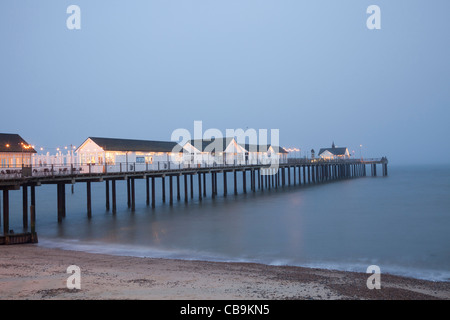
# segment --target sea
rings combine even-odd
[[[380,272],[435,281],[450,281],[450,165],[418,166],[402,166],[391,164],[388,177],[371,177],[369,168],[367,177],[356,178],[309,185],[295,185],[282,187],[252,191],[247,180],[248,193],[242,193],[242,172],[238,173],[238,195],[234,195],[232,174],[228,174],[228,196],[223,195],[222,174],[218,175],[218,195],[211,198],[211,179],[207,177],[207,197],[199,201],[196,177],[194,177],[194,198],[184,203],[183,177],[181,180],[181,201],[175,199],[173,205],[169,205],[169,191],[166,192],[166,203],[162,203],[161,179],[156,180],[156,208],[146,206],[145,180],[136,180],[136,211],[131,211],[127,206],[126,181],[117,181],[117,214],[105,209],[105,183],[92,183],[92,218],[87,217],[85,183],[79,183],[66,186],[66,216],[61,223],[57,222],[56,185],[44,185],[36,188],[36,230],[38,234],[39,246],[113,255],[232,262],[252,262],[278,266],[283,265],[363,272],[371,265],[378,265]],[[10,228],[22,232],[22,192],[10,191]]]

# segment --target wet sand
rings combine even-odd
[[[83,299],[106,300],[112,299],[181,300],[234,300],[327,299],[378,299],[382,300],[439,299],[450,299],[450,282],[434,282],[381,274],[381,290],[369,290],[365,284],[370,274],[284,266],[270,266],[252,263],[234,263],[176,260],[116,256],[46,248],[35,245],[0,246],[0,299],[11,299],[15,300],[30,299],[34,300],[47,299]],[[66,285],[69,275],[66,271],[69,265],[78,265],[81,271],[81,290],[67,289]]]

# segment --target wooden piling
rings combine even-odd
[[[109,180],[105,180],[105,188],[106,198],[105,196],[106,204],[106,210],[109,211],[110,209],[110,197],[109,184]]]
[[[131,211],[135,212],[135,178],[131,178],[131,182],[130,180],[131,186]]]
[[[166,187],[165,189],[165,178],[164,174],[161,178],[162,182],[162,201],[164,204],[166,200],[165,191]]]
[[[236,170],[233,170],[234,178],[234,194],[236,195],[238,194],[237,187],[237,174]]]
[[[171,174],[169,177],[169,204],[172,205],[173,205],[173,177]]]
[[[188,183],[187,185],[188,174],[184,174],[184,188],[185,198],[184,200],[187,204],[188,200]]]
[[[224,195],[226,198],[227,194],[227,173],[224,169],[223,174],[223,189]]]
[[[3,232],[5,236],[9,233],[9,190],[5,189],[3,191]]]
[[[214,193],[217,197],[218,193],[218,185],[217,172],[213,172],[214,178]]]
[[[90,218],[92,217],[92,213],[91,196],[91,182],[87,181],[89,182],[86,182],[87,200],[87,217]]]
[[[23,200],[23,228],[26,230],[28,227],[28,187],[27,185],[23,185],[22,189],[23,193],[22,192]]]
[[[176,178],[177,182],[177,201],[180,201],[181,197],[180,192],[180,174],[177,174]]]
[[[256,190],[255,171],[254,169],[251,170],[252,186],[252,191],[255,192]]]
[[[193,175],[191,172],[190,177],[190,192],[191,190],[190,195],[191,199],[195,198],[194,197],[194,193],[193,180]]]
[[[152,208],[155,208],[156,198],[155,178],[156,179],[153,175],[151,178],[151,184],[152,192],[151,190],[152,195],[151,204]]]
[[[148,176],[145,177],[146,183],[146,205],[149,206],[150,204],[150,180],[149,182],[150,177]]]
[[[30,207],[30,229],[32,236],[36,233],[35,225],[36,225],[35,207],[32,204]]]
[[[207,172],[203,173],[203,197],[206,197],[207,196],[206,179],[206,173]]]
[[[30,200],[31,206],[33,206],[35,210],[36,209],[35,192],[35,186],[33,183],[30,187]]]
[[[116,180],[111,180],[112,198],[112,212],[115,213],[117,212],[117,208],[116,193]]]
[[[261,168],[260,168],[258,169],[257,170],[257,176],[258,190],[262,189],[261,188]]]
[[[64,201],[65,195],[65,184],[63,183],[57,183],[57,219],[58,223],[62,223],[62,219],[65,215],[64,210],[65,212],[65,205]]]
[[[291,176],[290,171],[290,167],[289,165],[287,169],[288,175],[288,184],[290,187],[291,183]]]
[[[200,173],[197,174],[198,178],[198,195],[199,201],[202,201],[202,178]]]
[[[130,183],[130,179],[131,178],[127,177],[127,205],[129,209],[131,206],[131,196]]]
[[[215,193],[214,186],[215,188],[214,178],[214,174],[211,170],[211,190],[212,198],[215,198]]]

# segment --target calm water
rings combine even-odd
[[[201,202],[197,200],[197,189],[195,184],[195,195],[188,205],[184,205],[184,192],[181,188],[182,200],[171,206],[161,203],[161,188],[157,185],[157,206],[155,210],[145,206],[145,180],[136,180],[136,212],[131,212],[126,206],[126,182],[118,182],[118,211],[116,216],[105,210],[104,183],[93,183],[93,217],[89,221],[86,216],[85,184],[75,184],[75,193],[71,194],[70,186],[66,186],[67,200],[67,214],[62,224],[56,223],[56,186],[42,186],[37,188],[37,230],[41,246],[68,248],[77,250],[124,255],[224,261],[245,261],[269,264],[317,267],[365,272],[368,265],[376,264],[385,272],[425,279],[450,281],[450,166],[418,167],[397,167],[391,164],[388,177],[369,177],[304,187],[294,186],[223,197],[220,180],[218,198],[211,199],[208,184],[208,197]],[[11,212],[11,226],[18,232],[21,228],[21,192],[11,192]],[[233,191],[232,174],[228,175],[228,191]]]

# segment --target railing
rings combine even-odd
[[[14,180],[29,177],[51,177],[74,176],[98,174],[130,173],[143,172],[177,170],[184,170],[202,168],[224,168],[267,165],[298,164],[323,164],[344,163],[351,164],[371,162],[379,162],[386,158],[356,159],[323,159],[319,158],[315,159],[301,158],[288,158],[286,159],[267,159],[262,161],[258,159],[228,161],[224,163],[219,163],[206,161],[192,162],[184,162],[176,163],[169,161],[161,161],[150,163],[128,162],[122,162],[111,164],[96,164],[92,163],[78,164],[29,166],[0,168],[0,180]]]
[[[96,174],[119,173],[127,173],[159,171],[174,170],[183,170],[201,168],[219,168],[234,167],[254,165],[269,165],[274,164],[287,163],[286,159],[282,161],[276,160],[268,160],[264,161],[256,160],[229,161],[222,163],[204,161],[194,162],[184,162],[176,163],[169,161],[156,161],[152,163],[126,162],[120,162],[112,164],[97,164],[93,163],[56,165],[45,165],[22,167],[0,167],[0,180],[11,180],[20,179],[26,177],[50,177],[73,176]]]
[[[341,163],[354,164],[358,163],[375,162],[380,162],[387,161],[387,159],[383,157],[381,158],[336,158],[332,159],[318,158],[311,159],[307,158],[289,158],[287,159],[287,163],[292,164],[303,164],[324,163],[332,164],[335,163]]]

